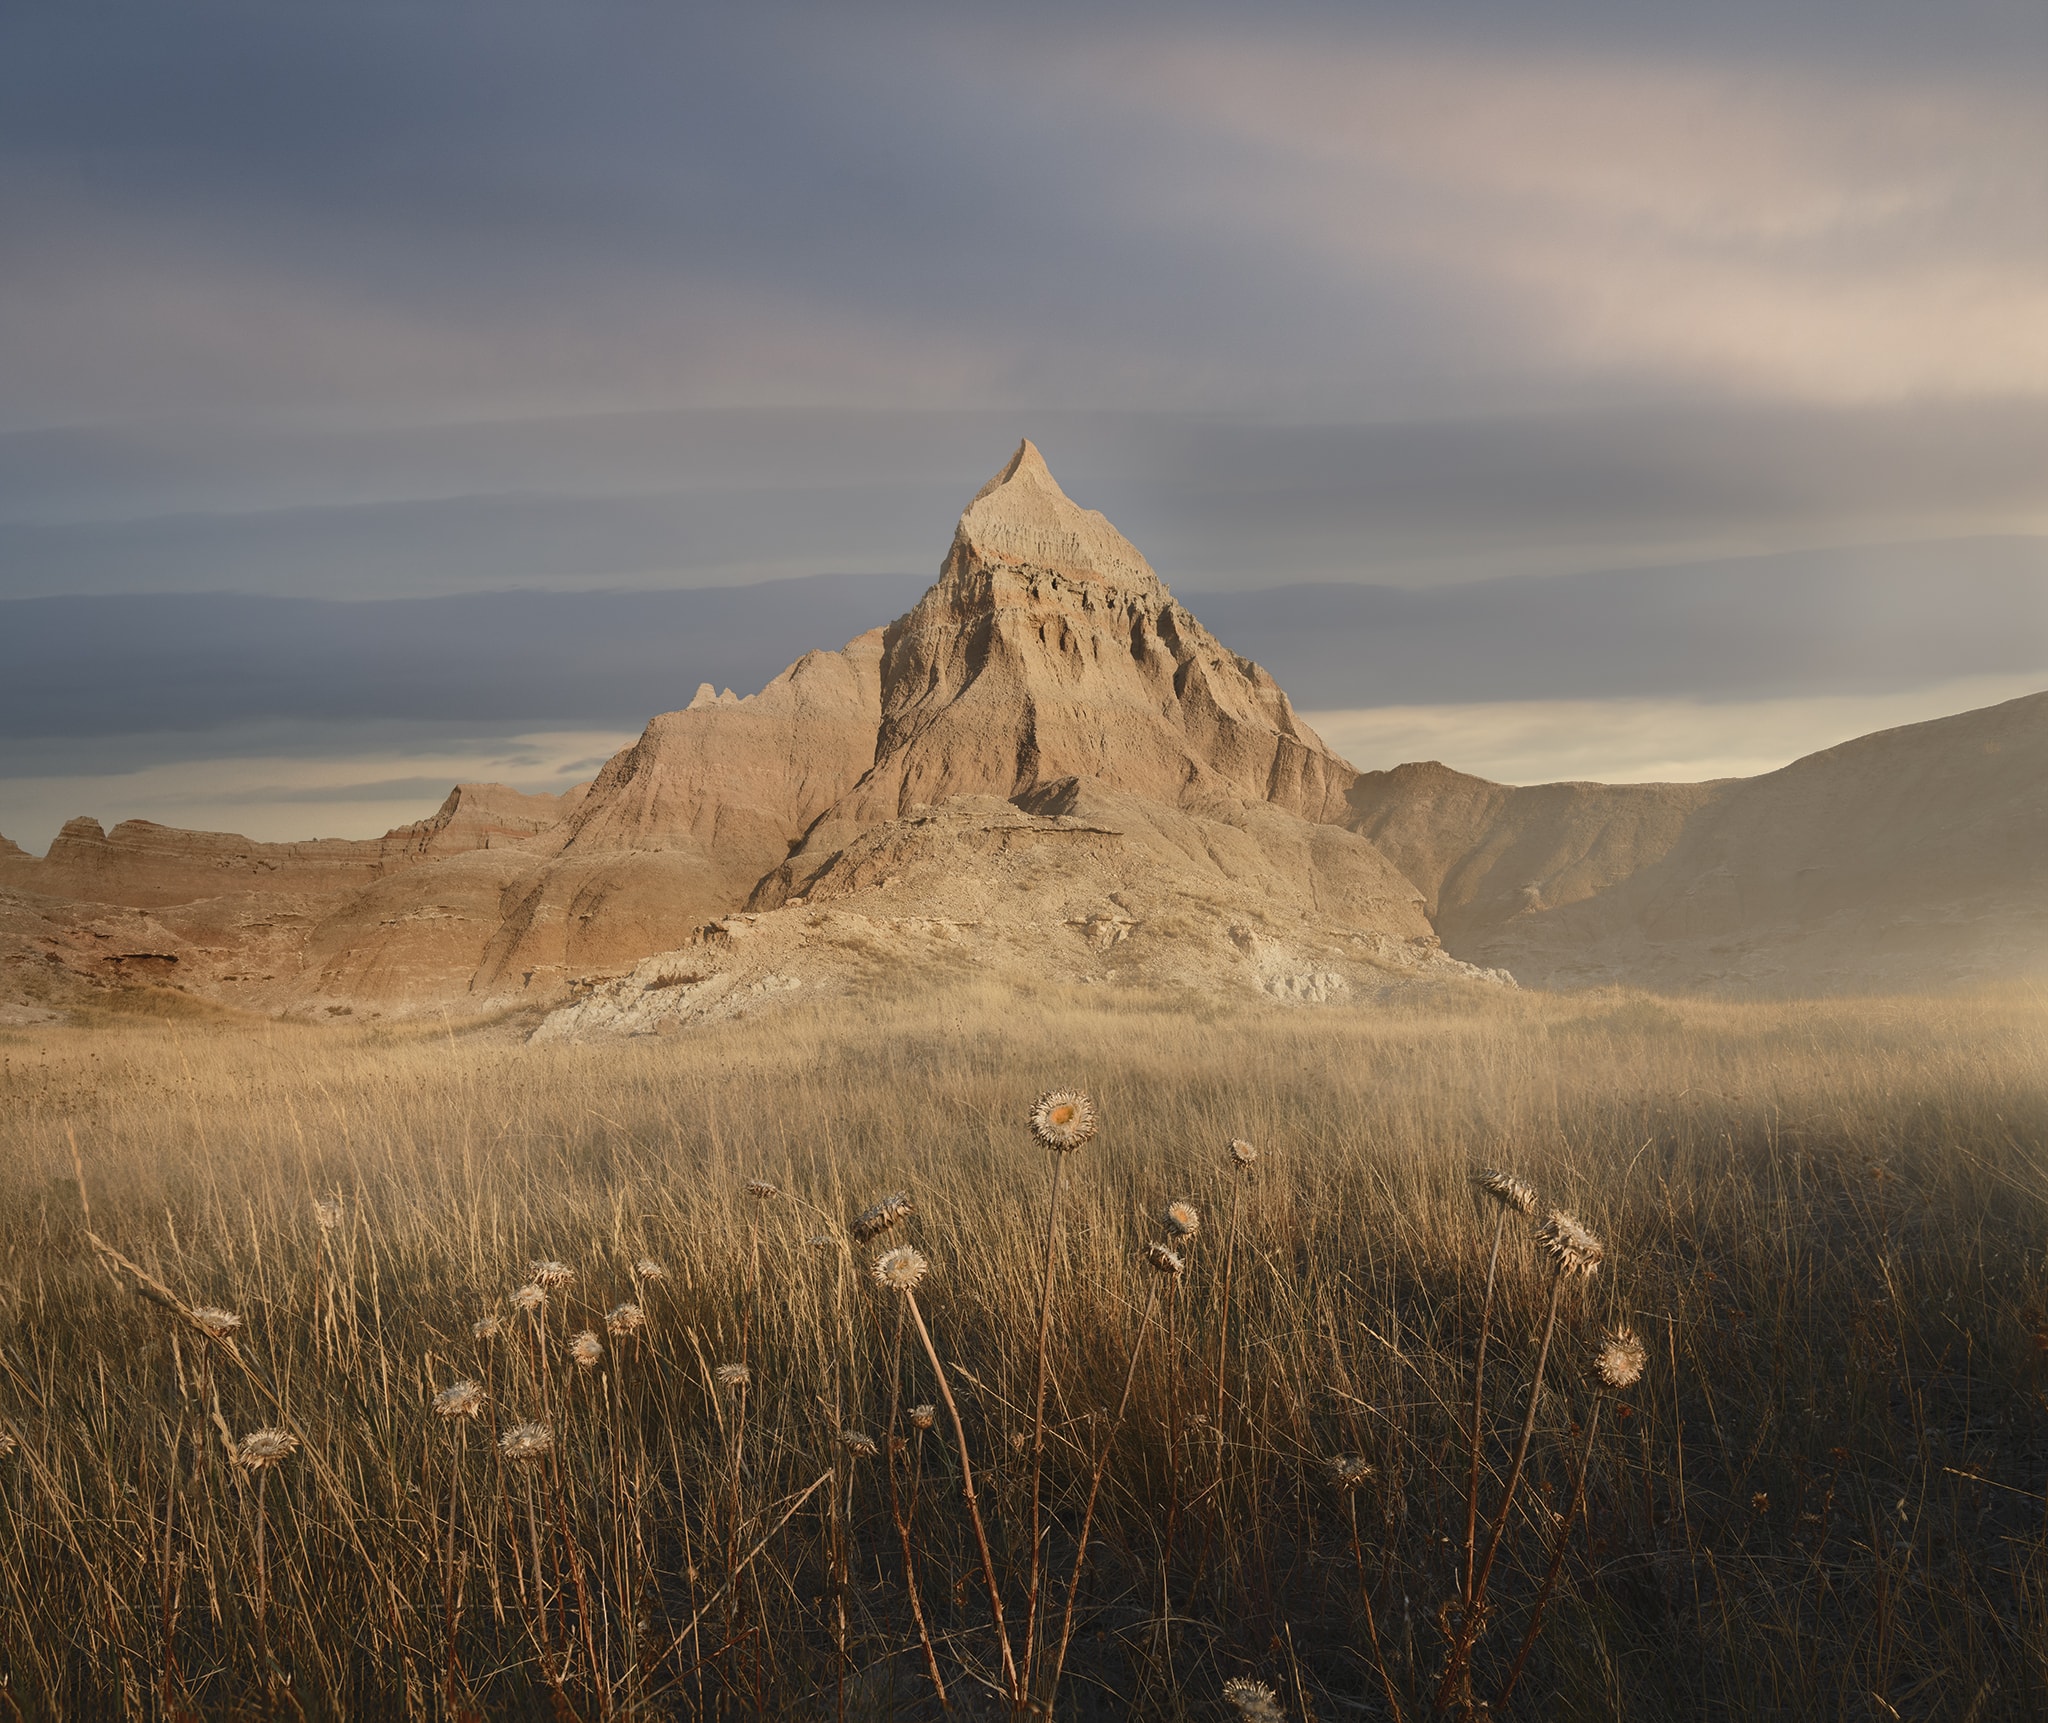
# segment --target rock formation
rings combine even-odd
[[[374,840],[271,844],[134,822],[71,821],[42,860],[0,839],[0,1003],[33,1016],[117,987],[164,987],[254,1010],[316,1016],[529,1008],[546,1038],[667,1031],[786,999],[976,976],[1006,987],[1178,987],[1293,1003],[1370,999],[1420,979],[1757,987],[1874,985],[2047,968],[2048,696],[1849,743],[1757,780],[1691,786],[1493,785],[1432,763],[1361,775],[1322,744],[1270,676],[1211,637],[1107,519],[1068,500],[1028,441],[967,505],[936,582],[909,614],[834,651],[812,652],[748,698],[704,687],[607,763],[593,782],[557,798],[462,784],[432,817]]]

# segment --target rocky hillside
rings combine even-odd
[[[977,973],[1029,986],[1184,987],[1297,1003],[1369,998],[1423,979],[1786,989],[1912,985],[2048,967],[2048,696],[1859,740],[1753,781],[1686,785],[1501,787],[1431,763],[1360,775],[1301,721],[1271,676],[1212,637],[1104,516],[1072,503],[1027,441],[966,506],[935,583],[907,615],[834,651],[811,653],[745,699],[704,687],[563,798],[460,785],[434,817],[373,841],[270,844],[133,822],[72,821],[42,860],[0,840],[0,1001],[19,1018],[119,987],[162,986],[259,1011],[328,1016],[519,1006],[546,1013],[545,1036],[664,1032],[800,994],[843,993]]]

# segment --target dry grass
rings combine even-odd
[[[934,1671],[959,1712],[1001,1712],[1002,1662],[946,1407],[902,1298],[867,1273],[874,1251],[908,1241],[932,1264],[914,1299],[950,1375],[1012,1642],[1023,1652],[1049,1168],[1024,1115],[1053,1083],[1093,1093],[1103,1128],[1065,1167],[1044,1431],[1040,1694],[1097,1461],[1107,1449],[1058,1715],[1217,1717],[1226,1677],[1269,1682],[1288,1717],[1429,1716],[1463,1586],[1470,1373],[1496,1212],[1467,1183],[1473,1165],[1511,1167],[1608,1241],[1602,1272],[1568,1290],[1473,1664],[1476,1700],[1497,1695],[1551,1566],[1556,1588],[1511,1709],[1526,1716],[1996,1718],[2048,1711],[2043,1400],[2048,1004],[2036,996],[1775,1006],[1444,996],[1411,1008],[1241,1017],[952,995],[843,1022],[815,1014],[624,1046],[529,1051],[483,1035],[138,1022],[0,1037],[0,1448],[0,1693],[23,1715],[936,1715]],[[1508,1225],[1491,1317],[1480,1527],[1498,1510],[1553,1283],[1521,1217]],[[1592,1416],[1601,1331],[1627,1324],[1648,1344],[1648,1372]],[[210,1341],[90,1246],[90,1230],[181,1302],[241,1316],[227,1342]],[[1144,1265],[1172,1198],[1201,1211],[1177,1278]],[[917,1211],[865,1249],[847,1241],[853,1215],[900,1189]],[[573,1269],[536,1320],[508,1297],[546,1259]],[[230,1444],[269,1426],[301,1440],[273,1464],[238,1463]],[[433,1396],[466,1378],[487,1392],[480,1416],[436,1415]],[[536,1459],[501,1457],[498,1436],[531,1421],[554,1436]],[[1261,1149],[1248,1174],[1232,1167],[1231,1138]],[[604,1348],[587,1367],[568,1348],[582,1330]],[[1339,1455],[1373,1467],[1344,1489]]]

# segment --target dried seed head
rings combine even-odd
[[[885,1196],[860,1214],[852,1224],[851,1231],[857,1242],[866,1243],[892,1229],[917,1212],[916,1205],[908,1193],[899,1192]]]
[[[233,1464],[245,1470],[256,1471],[278,1466],[299,1447],[299,1439],[289,1431],[267,1426],[252,1432],[240,1439],[233,1449]]]
[[[531,1313],[539,1313],[547,1304],[547,1292],[538,1282],[529,1282],[514,1290],[510,1300],[517,1309]]]
[[[1093,1101],[1083,1092],[1063,1089],[1049,1091],[1039,1097],[1028,1114],[1031,1128],[1039,1143],[1058,1152],[1072,1152],[1096,1135],[1097,1119]]]
[[[1155,1242],[1148,1245],[1146,1252],[1146,1260],[1153,1269],[1162,1275],[1175,1276],[1181,1274],[1185,1266],[1183,1258],[1165,1244]]]
[[[749,1386],[751,1379],[750,1367],[743,1363],[726,1363],[718,1366],[713,1374],[719,1385],[728,1388],[743,1388]]]
[[[873,1267],[874,1278],[883,1287],[908,1294],[914,1291],[925,1275],[929,1266],[926,1260],[915,1248],[906,1245],[896,1247],[878,1256]]]
[[[510,1427],[499,1437],[499,1448],[504,1458],[515,1463],[524,1464],[538,1461],[551,1450],[554,1438],[549,1425],[538,1422],[527,1422]]]
[[[1330,1474],[1333,1482],[1338,1488],[1349,1491],[1358,1488],[1374,1475],[1375,1468],[1361,1456],[1338,1456],[1330,1461]]]
[[[437,1393],[434,1399],[434,1409],[437,1415],[445,1419],[460,1417],[473,1418],[479,1415],[485,1404],[485,1393],[481,1386],[473,1380],[463,1379],[455,1382]]]
[[[1238,1713],[1245,1723],[1284,1723],[1284,1716],[1273,1688],[1266,1683],[1241,1677],[1233,1677],[1223,1683],[1223,1697]]]
[[[1243,1139],[1233,1139],[1227,1147],[1233,1165],[1239,1169],[1248,1169],[1254,1165],[1259,1157],[1259,1151],[1255,1145]]]
[[[1200,1229],[1200,1218],[1198,1210],[1190,1203],[1183,1200],[1171,1203],[1164,1212],[1163,1225],[1170,1236],[1179,1239],[1190,1239],[1197,1235]]]
[[[828,1234],[814,1234],[807,1237],[806,1244],[811,1248],[821,1252],[836,1251],[839,1247],[838,1241]]]
[[[210,1337],[219,1340],[229,1339],[243,1324],[243,1320],[239,1315],[216,1307],[202,1306],[192,1308],[190,1315],[195,1324]]]
[[[929,1430],[934,1427],[936,1414],[934,1405],[930,1403],[921,1403],[909,1408],[908,1415],[913,1427],[921,1431]]]
[[[1493,1168],[1479,1168],[1471,1175],[1477,1188],[1505,1209],[1526,1215],[1534,1212],[1538,1200],[1535,1188],[1512,1173]]]
[[[1642,1376],[1646,1362],[1646,1350],[1640,1339],[1624,1326],[1605,1335],[1596,1358],[1596,1370],[1602,1381],[1614,1389],[1625,1389],[1634,1385]]]
[[[11,1432],[0,1430],[0,1460],[4,1460],[13,1454],[17,1445],[16,1439]]]
[[[573,1335],[569,1343],[569,1351],[577,1367],[587,1370],[592,1369],[600,1362],[603,1351],[602,1343],[594,1331],[586,1330]]]
[[[877,1445],[871,1437],[858,1431],[846,1430],[840,1433],[839,1440],[842,1447],[851,1457],[858,1459],[871,1459],[876,1457],[879,1451]]]
[[[473,1323],[472,1330],[473,1336],[477,1341],[487,1342],[498,1337],[502,1327],[501,1317],[493,1310],[482,1315]]]
[[[530,1280],[547,1290],[567,1286],[575,1277],[575,1270],[558,1260],[546,1259],[532,1263],[528,1270]]]
[[[665,1281],[668,1277],[668,1272],[664,1266],[650,1258],[642,1257],[635,1265],[634,1273],[640,1281],[650,1283]]]
[[[647,1319],[643,1309],[638,1303],[624,1302],[613,1308],[607,1315],[605,1320],[607,1332],[614,1336],[637,1334],[645,1328]]]
[[[1590,1278],[1600,1267],[1605,1251],[1603,1242],[1574,1217],[1560,1210],[1552,1210],[1536,1235],[1538,1242],[1549,1252],[1560,1275]]]
[[[340,1199],[324,1198],[315,1200],[314,1211],[317,1224],[323,1234],[330,1232],[340,1225],[344,1217],[344,1209]]]
[[[747,1180],[745,1187],[746,1194],[758,1201],[765,1202],[774,1198],[780,1194],[779,1186],[770,1181],[758,1178]]]

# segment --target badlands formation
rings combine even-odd
[[[1072,504],[1028,441],[966,508],[937,581],[909,614],[834,651],[810,653],[750,698],[705,688],[562,798],[459,785],[434,817],[376,840],[271,845],[132,822],[72,821],[41,860],[0,839],[0,1009],[21,1021],[121,987],[162,987],[261,1012],[323,1017],[515,1010],[538,1018],[537,1038],[668,1031],[788,1000],[983,976],[1005,985],[1182,988],[1290,1003],[1371,1000],[1422,982],[1795,990],[1920,985],[2039,970],[2048,951],[2048,695],[1855,741],[1758,779],[1699,785],[1501,787],[1430,763],[1363,775],[1322,744],[1267,673],[1211,637],[1103,516]]]

